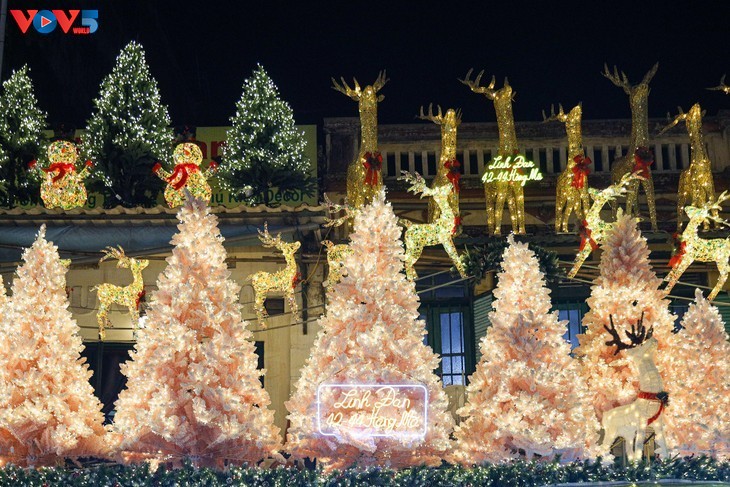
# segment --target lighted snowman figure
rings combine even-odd
[[[82,207],[87,201],[87,192],[83,181],[89,174],[89,170],[92,165],[91,161],[86,161],[84,167],[80,172],[76,173],[76,163],[78,156],[77,147],[73,142],[65,140],[58,140],[51,143],[47,150],[48,166],[39,170],[45,173],[41,185],[41,197],[45,206],[50,209],[58,207],[67,210],[78,207]],[[37,169],[34,161],[31,165],[32,170]]]
[[[185,200],[185,187],[192,196],[206,201],[210,200],[212,192],[207,180],[217,168],[217,164],[212,160],[206,171],[202,172],[199,167],[203,160],[202,151],[196,143],[185,142],[177,145],[173,153],[173,159],[175,163],[175,167],[172,173],[166,172],[160,163],[155,164],[152,171],[159,177],[168,183],[164,193],[165,200],[171,208],[181,206]]]

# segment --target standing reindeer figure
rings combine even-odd
[[[668,404],[668,393],[664,391],[662,379],[654,361],[654,356],[658,343],[653,336],[653,328],[646,329],[643,325],[643,314],[631,331],[625,331],[630,343],[623,343],[610,315],[610,327],[603,325],[612,337],[605,345],[616,346],[615,355],[622,350],[632,359],[639,373],[639,391],[635,402],[608,410],[603,414],[602,423],[604,431],[604,444],[609,445],[618,437],[624,438],[627,458],[630,462],[640,460],[646,435],[646,429],[651,426],[655,433],[655,445],[666,457],[668,452],[663,430],[664,424],[662,414],[663,410]]]
[[[495,77],[493,76],[489,85],[485,87],[480,86],[483,69],[477,76],[474,81],[469,80],[473,69],[469,69],[464,80],[459,80],[468,86],[475,93],[483,94],[494,102],[499,134],[499,146],[498,155],[505,159],[519,154],[512,105],[514,94],[506,77],[503,88],[495,90]],[[507,199],[513,231],[517,234],[525,234],[524,195],[522,184],[518,182],[497,181],[483,183],[485,192],[488,230],[495,235],[499,235],[501,231],[502,216],[505,199]]]
[[[385,71],[381,71],[373,84],[362,89],[355,78],[353,79],[355,88],[351,89],[342,77],[341,84],[332,78],[333,88],[358,102],[361,128],[361,142],[358,154],[353,162],[348,166],[347,175],[347,199],[355,208],[359,208],[371,202],[373,197],[382,188],[382,156],[378,151],[377,126],[377,104],[385,98],[377,94],[387,82]]]
[[[256,312],[259,324],[262,328],[266,328],[265,320],[268,316],[264,303],[269,292],[282,292],[288,300],[292,314],[297,317],[298,309],[294,293],[296,287],[300,280],[300,276],[297,271],[297,266],[294,256],[301,244],[297,241],[289,243],[283,241],[279,233],[276,238],[271,237],[268,231],[267,222],[262,233],[259,229],[259,238],[265,248],[277,248],[284,256],[286,263],[286,267],[278,272],[272,273],[261,271],[254,274],[249,277],[255,292],[255,301],[254,308]]]
[[[328,273],[326,281],[323,284],[330,293],[333,289],[335,284],[341,280],[347,272],[344,263],[345,258],[353,253],[353,252],[350,246],[346,244],[335,244],[329,240],[324,240],[320,243],[325,246],[327,253]]]
[[[437,106],[438,114],[434,116],[432,104],[429,104],[428,116],[424,114],[423,105],[420,109],[419,119],[432,121],[441,127],[441,151],[436,176],[432,183],[432,188],[444,185],[451,185],[453,190],[449,198],[449,203],[453,212],[460,221],[459,202],[460,182],[461,174],[460,170],[461,164],[456,158],[457,129],[462,120],[460,110],[448,109],[443,116],[441,107]],[[429,222],[435,222],[440,216],[440,210],[434,200],[429,200]],[[460,232],[461,227],[459,223],[456,235]]]
[[[688,168],[684,169],[680,175],[677,206],[677,232],[681,231],[683,218],[682,211],[690,198],[692,206],[699,207],[715,199],[714,183],[710,159],[707,152],[702,129],[702,120],[704,113],[697,102],[686,114],[678,107],[679,114],[673,119],[668,115],[668,119],[672,121],[658,133],[661,134],[674,127],[681,121],[685,121],[690,140],[691,152],[690,164]],[[705,230],[709,229],[709,225],[706,221]]]
[[[719,273],[718,281],[708,296],[708,300],[714,300],[726,281],[730,272],[730,237],[713,239],[702,239],[698,235],[699,226],[708,220],[712,220],[719,224],[726,225],[730,224],[716,215],[722,210],[721,203],[729,198],[727,190],[718,197],[717,201],[711,201],[699,207],[689,206],[685,207],[685,211],[690,219],[680,237],[680,244],[678,250],[668,263],[673,268],[664,280],[669,282],[664,290],[668,294],[688,267],[696,260],[702,262],[715,262]]]
[[[399,178],[411,184],[409,191],[421,193],[421,197],[426,196],[432,197],[440,209],[439,219],[431,223],[415,224],[407,220],[400,220],[406,228],[404,239],[406,249],[405,268],[407,278],[414,281],[418,276],[413,266],[421,256],[424,246],[442,245],[463,278],[467,277],[464,266],[453,242],[453,235],[457,226],[456,216],[449,205],[449,196],[452,190],[450,185],[439,186],[434,188],[429,188],[424,180],[418,173],[414,175],[403,170],[403,176]]]
[[[657,62],[644,77],[641,83],[632,86],[624,72],[619,73],[618,68],[614,66],[613,74],[609,71],[608,66],[604,64],[604,70],[602,74],[616,86],[623,89],[629,97],[632,115],[632,126],[628,154],[614,160],[611,169],[612,182],[617,183],[624,175],[639,172],[643,179],[632,181],[627,193],[626,210],[627,214],[639,214],[638,194],[640,182],[646,195],[652,230],[657,232],[657,223],[654,190],[650,167],[653,162],[653,155],[649,147],[648,108],[649,83],[656,73],[659,64]]]
[[[589,188],[589,192],[594,202],[586,214],[585,218],[581,223],[579,232],[581,237],[581,241],[578,254],[576,256],[574,264],[568,275],[569,278],[573,278],[589,255],[602,244],[613,226],[615,222],[606,222],[601,219],[601,210],[605,205],[625,192],[628,185],[638,176],[634,174],[627,174],[616,184],[614,184],[603,190],[599,191],[593,188]]]
[[[581,131],[581,123],[582,111],[581,104],[576,105],[568,114],[564,113],[562,105],[559,104],[559,111],[556,115],[553,106],[551,106],[551,114],[548,118],[543,110],[543,122],[558,121],[565,123],[568,140],[568,153],[566,169],[560,174],[557,180],[557,186],[555,220],[555,232],[568,232],[568,226],[571,213],[575,212],[578,221],[584,220],[590,207],[590,201],[588,191],[588,175],[590,171],[588,167],[592,161],[584,154]]]
[[[111,322],[108,318],[108,314],[113,303],[126,306],[131,316],[131,321],[136,335],[139,316],[139,305],[144,292],[144,285],[142,272],[149,264],[149,260],[143,259],[136,259],[126,256],[120,245],[118,248],[109,247],[103,251],[104,255],[99,262],[100,263],[107,259],[112,258],[118,259],[117,268],[129,268],[133,275],[133,282],[129,285],[123,287],[108,283],[104,283],[95,287],[100,304],[97,316],[100,340],[105,340],[105,327],[112,327]]]

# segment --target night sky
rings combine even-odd
[[[286,100],[292,105],[298,123],[321,124],[323,117],[356,116],[356,104],[330,88],[330,76],[357,77],[362,85],[372,83],[380,69],[386,68],[391,80],[382,92],[386,97],[380,109],[380,123],[410,123],[421,105],[432,102],[464,109],[464,121],[494,121],[494,111],[487,101],[457,81],[471,67],[486,70],[486,83],[496,73],[499,87],[506,74],[516,92],[515,119],[536,121],[551,103],[570,105],[582,100],[584,119],[630,117],[627,95],[600,75],[604,63],[617,64],[637,83],[656,60],[661,64],[651,84],[650,116],[660,116],[699,101],[711,116],[721,109],[730,109],[730,96],[703,89],[717,84],[723,73],[730,73],[730,1],[647,2],[639,0],[630,3],[587,1],[560,6],[558,0],[538,2],[412,2],[393,0],[386,2],[180,2],[114,0],[41,2],[9,0],[9,9],[80,8],[99,9],[99,31],[89,36],[62,34],[60,28],[46,36],[31,29],[23,36],[11,16],[8,20],[2,79],[26,62],[30,66],[41,107],[49,112],[49,122],[82,128],[90,114],[102,78],[111,71],[118,51],[130,40],[140,41],[146,49],[148,62],[175,125],[226,125],[240,96],[242,83],[259,62],[266,68]]]

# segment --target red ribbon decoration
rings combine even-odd
[[[162,167],[163,166],[159,163],[161,162],[156,162],[153,167],[152,170],[152,172],[156,174]]]
[[[449,171],[446,177],[452,184],[456,193],[459,193],[460,189],[460,182],[461,174],[459,168],[461,165],[459,161],[455,159],[451,160],[448,160],[444,163],[444,167]]]
[[[593,252],[598,248],[598,244],[596,242],[591,236],[592,232],[588,226],[587,220],[583,220],[580,225],[579,232],[581,239],[579,251],[583,250],[587,241],[590,245]]]
[[[91,160],[87,160],[85,163],[85,166],[90,168],[91,167],[93,166],[93,162]]]
[[[37,164],[37,160],[33,159],[28,163],[28,167],[30,170],[34,170],[35,169]]]
[[[454,225],[451,233],[452,233],[453,236],[457,231],[459,226],[462,225],[462,218],[459,216],[455,216],[454,219]]]
[[[367,171],[366,176],[364,183],[373,186],[377,185],[378,181],[377,173],[381,170],[383,161],[382,156],[379,152],[366,152],[364,155],[364,159],[365,159],[363,163]]]
[[[57,162],[52,164],[48,168],[44,168],[43,171],[47,173],[58,172],[52,179],[53,184],[60,180],[75,169],[73,163],[65,163]]]
[[[663,393],[651,393],[647,392],[639,391],[637,398],[653,401],[659,402],[660,404],[659,409],[655,415],[648,419],[647,426],[651,425],[661,414],[666,406],[668,406],[669,399],[668,394],[664,393],[661,398],[659,395]]]
[[[574,157],[575,164],[572,169],[573,174],[571,186],[577,189],[582,189],[584,186],[590,173],[590,169],[587,167],[593,162],[590,158],[582,155],[578,155]]]
[[[638,172],[641,177],[648,178],[650,177],[650,167],[654,160],[653,153],[648,147],[642,146],[636,149],[634,156],[634,161],[635,161],[633,169],[634,173]]]
[[[212,160],[211,159],[210,165],[209,163],[208,169],[214,171],[218,169],[219,165],[218,163]]]
[[[147,291],[143,290],[138,293],[138,294],[135,301],[136,305],[136,308],[139,309],[140,304],[142,299],[143,299],[146,294],[146,292]]]
[[[173,173],[171,175],[167,180],[168,184],[169,182],[175,190],[179,190],[184,187],[191,173],[198,171],[198,166],[193,163],[184,163],[182,164],[177,164],[174,169]],[[177,182],[174,183],[172,182],[179,178]]]
[[[302,277],[301,273],[297,272],[292,279],[292,286],[293,290],[302,280]]]
[[[674,232],[673,237],[676,247],[675,251],[670,259],[668,263],[669,267],[673,268],[680,264],[683,258],[686,253],[686,242],[681,240],[681,236]]]

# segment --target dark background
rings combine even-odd
[[[379,110],[381,123],[411,123],[420,105],[432,102],[463,109],[465,121],[494,121],[494,111],[487,101],[456,81],[471,67],[486,70],[485,82],[496,73],[499,87],[506,74],[516,92],[515,113],[516,120],[536,120],[551,103],[570,105],[582,100],[585,119],[630,117],[627,95],[600,75],[604,63],[617,64],[636,83],[657,60],[661,65],[651,84],[650,116],[661,116],[700,101],[710,115],[730,106],[730,96],[704,89],[718,84],[723,73],[730,72],[730,3],[724,0],[673,2],[614,2],[587,0],[581,3],[547,2],[448,2],[432,3],[392,0],[388,2],[220,2],[120,1],[9,1],[9,9],[99,9],[99,30],[90,36],[64,35],[59,27],[49,35],[39,34],[31,27],[25,36],[8,15],[3,80],[24,63],[29,64],[41,107],[49,113],[49,122],[82,128],[90,114],[102,78],[111,71],[118,51],[130,40],[140,41],[147,51],[147,59],[175,125],[226,125],[240,96],[242,83],[260,61],[294,110],[297,123],[320,123],[324,116],[356,116],[356,104],[330,88],[330,76],[357,77],[362,85],[373,83],[379,69],[387,68],[391,80],[382,92],[386,97]]]

